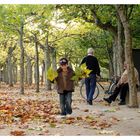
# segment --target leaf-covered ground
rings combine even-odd
[[[105,103],[102,99],[104,95],[102,91],[99,97],[94,101],[93,106],[88,105],[81,97],[79,93],[79,89],[78,86],[73,94],[73,102],[72,106],[73,110],[73,114],[69,117],[63,118],[58,118],[59,112],[59,104],[58,95],[55,90],[49,92],[45,90],[45,88],[41,86],[40,93],[35,93],[34,87],[25,87],[25,95],[20,95],[18,85],[11,88],[6,85],[1,85],[0,90],[0,135],[7,136],[12,136],[10,135],[19,136],[28,136],[47,135],[45,136],[53,135],[57,136],[58,135],[72,136],[81,135],[91,136],[98,135],[140,135],[140,109],[138,108],[135,109],[129,108],[126,105],[122,106],[118,106],[117,101],[109,106],[109,105]]]

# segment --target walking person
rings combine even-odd
[[[94,104],[92,103],[94,92],[95,92],[96,84],[96,77],[100,77],[100,69],[99,64],[97,59],[94,55],[94,51],[93,48],[89,48],[87,51],[87,56],[84,57],[81,63],[82,64],[84,64],[85,63],[87,67],[87,69],[91,70],[90,75],[89,73],[89,77],[85,78],[86,93],[87,101],[88,104],[90,105]]]
[[[71,114],[72,114],[72,106],[71,108],[72,100],[72,92],[74,92],[74,81],[72,80],[71,79],[74,74],[74,72],[68,65],[68,60],[65,58],[61,58],[59,62],[60,63],[60,67],[57,70],[58,74],[58,78],[57,76],[56,81],[57,91],[59,95],[60,105],[61,113],[61,117],[63,117],[67,115],[67,116]]]
[[[107,98],[103,98],[104,100],[110,104],[111,104],[113,100],[114,102],[119,94],[120,92],[120,100],[119,105],[125,105],[126,103],[125,101],[128,90],[129,92],[128,77],[128,71],[127,69],[128,65],[125,61],[124,66],[124,71],[120,79],[117,84],[117,86],[114,91],[112,95],[111,95]],[[135,75],[136,81],[136,86],[139,86],[139,76],[138,72],[136,68],[134,68]]]

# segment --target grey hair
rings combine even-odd
[[[94,54],[94,52],[93,48],[88,48],[87,53],[90,54]]]

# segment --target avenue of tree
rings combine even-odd
[[[36,92],[39,92],[39,86],[45,83],[46,90],[51,90],[51,84],[46,75],[48,69],[51,65],[56,71],[59,58],[65,57],[69,60],[69,64],[74,68],[80,64],[81,60],[86,54],[87,48],[91,47],[95,50],[95,54],[98,59],[100,64],[102,77],[108,78],[113,75],[121,75],[123,71],[123,64],[125,60],[129,65],[128,70],[129,74],[130,96],[130,107],[138,107],[137,96],[137,90],[135,86],[136,80],[134,77],[134,65],[132,55],[132,48],[140,48],[140,11],[140,5],[67,5],[18,5],[14,4],[12,5],[0,5],[0,76],[0,82],[4,82],[10,86],[14,86],[14,84],[19,83],[20,94],[24,94],[24,87],[26,83],[29,86],[36,84]]]

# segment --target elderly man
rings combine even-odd
[[[94,56],[94,50],[91,48],[90,47],[87,51],[87,56],[84,57],[81,63],[81,64],[85,63],[88,69],[91,70],[91,73],[90,73],[88,78],[85,78],[86,92],[87,99],[87,103],[90,105],[92,105],[92,102],[94,93],[96,86],[96,77],[99,76],[100,76],[100,70],[97,58]]]
[[[115,101],[115,100],[119,93],[120,93],[120,100],[119,105],[124,105],[126,104],[125,99],[126,99],[126,95],[129,89],[128,80],[128,76],[127,65],[128,65],[125,61],[124,66],[124,71],[120,79],[117,84],[117,86],[114,91],[112,95],[108,98],[103,98],[104,100],[110,104],[111,103],[113,102],[111,101]],[[136,68],[134,68],[135,74],[135,76],[137,81],[136,85],[137,83],[137,87],[139,84],[139,80],[138,76],[139,78],[138,71],[137,72]]]

